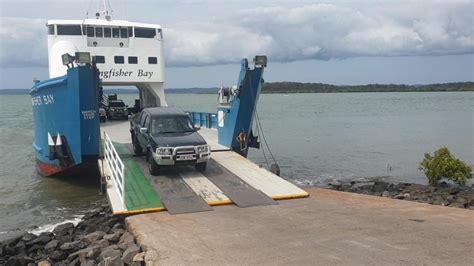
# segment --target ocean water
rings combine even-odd
[[[418,163],[422,160],[424,152],[431,152],[442,146],[447,146],[457,157],[470,164],[474,164],[474,92],[440,92],[436,93],[346,93],[324,94],[263,94],[260,98],[258,113],[266,139],[276,160],[279,164],[284,178],[302,186],[323,185],[332,179],[352,179],[363,177],[384,176],[390,180],[425,183],[423,173],[417,170]],[[104,197],[99,195],[96,180],[85,176],[64,178],[43,178],[36,173],[34,155],[32,147],[33,128],[30,96],[0,96],[0,232],[48,225],[70,219],[76,219],[93,204]],[[192,111],[215,112],[217,103],[217,95],[200,95],[170,94],[167,99],[169,105]],[[251,150],[248,157],[259,164],[267,165],[261,150]],[[137,95],[120,95],[131,106]],[[270,158],[267,150],[266,157]]]

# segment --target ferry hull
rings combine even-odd
[[[98,113],[98,73],[96,67],[86,66],[80,66],[68,70],[67,75],[37,83],[30,92],[32,100],[35,135],[33,146],[36,153],[36,160],[38,172],[44,176],[59,175],[72,168],[78,169],[91,167],[86,163],[91,157],[93,162],[99,157],[100,137],[100,129]]]

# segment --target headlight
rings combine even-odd
[[[205,153],[209,152],[210,148],[209,145],[200,145],[202,146],[197,146],[197,152],[200,153]]]
[[[171,155],[173,152],[173,148],[167,147],[160,147],[156,149],[156,153],[159,155]]]

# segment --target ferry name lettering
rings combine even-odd
[[[142,69],[138,69],[138,72],[130,71],[126,71],[122,69],[108,69],[110,70],[100,71],[100,77],[104,79],[108,79],[116,77],[131,77],[136,75],[136,77],[140,78],[144,78],[151,79],[154,73],[153,71],[146,71]]]
[[[141,69],[139,69],[138,72],[138,77],[148,77],[149,80],[152,77],[153,73],[152,71],[145,71]]]
[[[55,103],[54,99],[54,95],[53,94],[49,94],[49,95],[38,96],[32,97],[32,106],[36,106],[45,105],[53,104]]]

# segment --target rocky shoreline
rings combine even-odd
[[[118,217],[112,216],[109,208],[105,205],[84,215],[81,221],[76,226],[72,223],[66,223],[56,226],[52,232],[43,232],[37,235],[25,232],[16,234],[0,242],[0,265],[97,265],[144,265],[147,254],[137,245],[133,235],[128,232],[123,217]]]
[[[426,185],[410,183],[392,183],[376,179],[366,179],[362,178],[354,181],[332,181],[328,183],[328,188],[335,190],[349,192],[371,195],[403,200],[406,200],[437,205],[462,208],[474,210],[474,185],[461,187],[453,184],[449,184],[445,182],[441,182],[438,186],[434,187]]]

